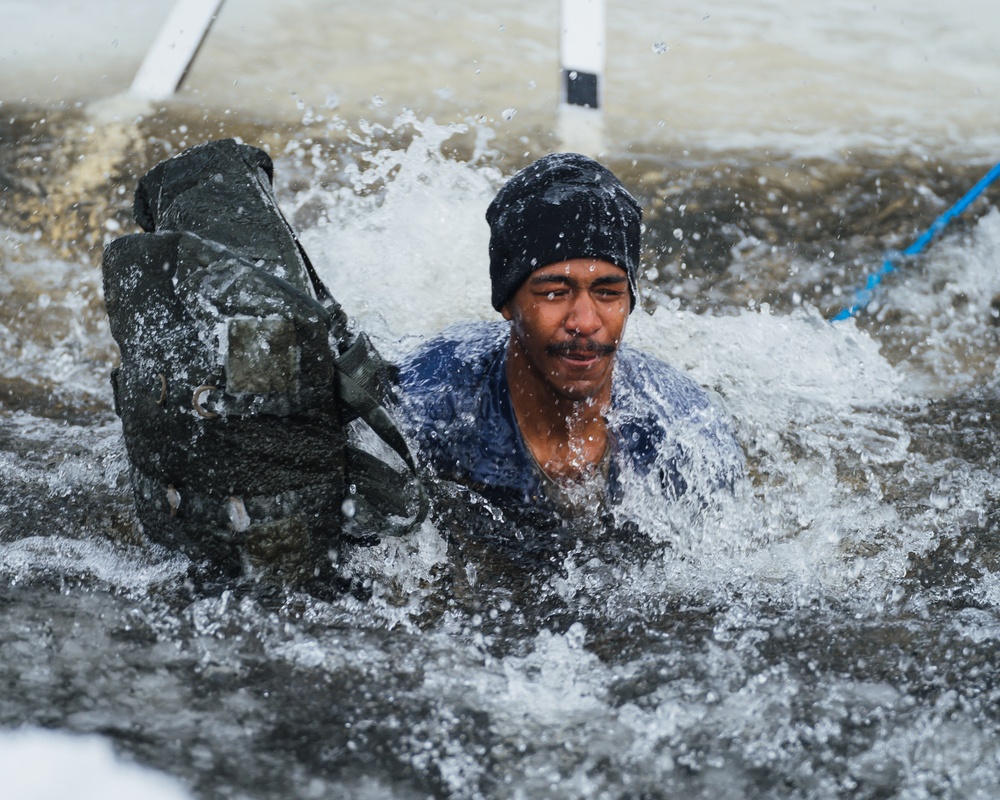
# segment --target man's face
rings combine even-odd
[[[524,359],[528,379],[554,393],[557,398],[576,401],[609,399],[614,355],[620,343],[631,306],[626,272],[614,264],[588,258],[580,258],[548,265],[532,273],[500,311],[512,324],[511,357]]]

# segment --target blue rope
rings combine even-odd
[[[895,270],[893,258],[920,254],[937,234],[955,218],[965,211],[968,206],[994,181],[1000,176],[1000,163],[998,163],[958,201],[944,213],[936,219],[928,229],[908,247],[900,253],[889,256],[878,271],[869,275],[864,286],[856,290],[853,304],[841,310],[832,320],[837,321],[847,319],[866,307],[870,302],[875,289],[886,275]]]

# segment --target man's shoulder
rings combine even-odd
[[[617,392],[616,400],[625,407],[635,406],[637,410],[643,408],[647,411],[682,415],[702,410],[711,404],[707,394],[690,376],[666,362],[640,350],[624,345],[620,348],[617,377],[621,391]]]
[[[724,487],[732,490],[745,471],[745,457],[734,436],[728,416],[708,392],[682,371],[650,355],[631,348],[622,348],[617,378],[619,382],[615,396],[614,414],[619,442],[630,468],[644,474],[655,467],[674,498],[690,491],[703,498]]]
[[[458,324],[449,328],[419,346],[402,360],[399,366],[399,381],[404,393],[435,392],[460,388],[478,383],[502,351],[507,338],[508,326],[504,323],[479,322]]]
[[[400,365],[400,404],[397,408],[405,430],[417,447],[423,464],[439,477],[478,487],[493,496],[524,498],[535,488],[536,481],[519,436],[507,396],[504,366],[509,327],[503,322],[495,324],[468,324],[451,328],[418,347]]]

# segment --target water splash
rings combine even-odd
[[[1000,764],[992,662],[1000,624],[1000,549],[996,544],[996,400],[990,391],[992,263],[1000,233],[993,213],[963,235],[941,241],[927,260],[886,287],[880,319],[834,327],[802,301],[794,311],[753,304],[720,282],[684,282],[664,268],[648,279],[676,294],[676,303],[631,318],[627,340],[686,371],[715,394],[748,454],[752,479],[746,495],[706,516],[672,547],[616,561],[605,551],[573,540],[534,570],[449,573],[451,528],[427,523],[410,539],[339,555],[373,597],[367,602],[194,587],[182,559],[144,546],[130,514],[118,431],[108,409],[88,413],[86,402],[107,402],[108,335],[61,286],[97,284],[80,265],[27,253],[2,277],[32,305],[33,322],[10,313],[0,321],[0,374],[54,389],[73,406],[71,418],[51,414],[45,387],[0,413],[0,570],[5,578],[2,679],[13,688],[0,703],[0,725],[23,721],[77,731],[105,731],[135,758],[182,776],[205,797],[238,791],[250,797],[373,796],[523,797],[690,796],[989,796]],[[477,133],[410,120],[398,131],[366,125],[341,149],[298,140],[278,158],[278,174],[293,173],[282,193],[324,278],[345,307],[391,357],[456,320],[490,319],[484,210],[503,177]],[[760,262],[759,284],[779,298],[788,289],[770,264],[799,261],[815,283],[831,275],[828,261],[739,237],[732,284]],[[460,533],[503,531],[502,511],[475,504]],[[910,354],[907,337],[931,334]],[[88,323],[74,331],[66,320],[78,314]],[[461,159],[450,148],[460,139],[469,156]],[[708,285],[712,302],[695,303]]]
[[[477,165],[485,155],[483,136],[479,139],[469,161],[462,162],[444,157],[442,147],[453,137],[467,132],[463,127],[438,125],[406,116],[398,127],[413,130],[412,142],[404,149],[387,148],[364,154],[362,166],[350,162],[343,171],[349,186],[326,192],[307,194],[296,202],[318,202],[323,212],[317,225],[302,233],[303,246],[312,254],[321,277],[361,327],[370,332],[390,356],[398,356],[398,343],[432,334],[453,321],[492,318],[485,258],[488,240],[485,209],[499,185],[500,175],[495,169]]]

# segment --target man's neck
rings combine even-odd
[[[610,381],[595,397],[579,400],[560,396],[540,376],[536,375],[513,342],[508,348],[506,368],[509,391],[517,423],[523,440],[538,464],[548,477],[557,482],[569,482],[579,480],[591,474],[603,459],[608,447],[608,430],[606,415],[610,407],[611,393]]]

